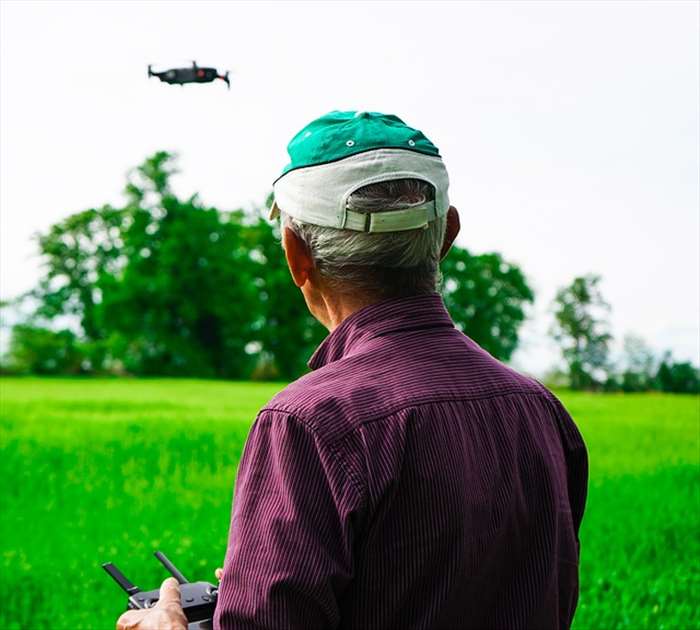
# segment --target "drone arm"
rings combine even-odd
[[[223,80],[227,85],[227,89],[231,90],[230,89],[229,71],[228,73],[228,71],[223,75],[217,75],[217,78]]]

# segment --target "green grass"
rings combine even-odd
[[[284,385],[167,380],[4,379],[0,381],[0,477],[3,481],[0,509],[0,574],[4,593],[13,595],[0,606],[0,628],[113,628],[114,619],[123,608],[124,596],[98,565],[114,559],[127,575],[143,587],[155,587],[165,574],[151,555],[153,549],[162,548],[192,579],[212,579],[212,570],[223,563],[235,471],[249,427],[258,408]],[[581,594],[575,625],[577,629],[628,628],[700,628],[697,602],[700,597],[700,398],[662,395],[600,395],[563,393],[559,394],[584,433],[591,457],[591,480],[588,507],[582,530]]]
[[[700,397],[655,394],[605,395],[561,393],[560,397],[579,425],[589,450],[590,466],[589,498],[582,528],[581,594],[574,626],[578,629],[621,628],[700,629],[700,522]]]

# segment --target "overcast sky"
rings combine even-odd
[[[612,306],[612,329],[618,338],[630,332],[644,336],[657,352],[670,347],[678,358],[698,360],[700,288],[698,188],[698,2],[391,2],[387,3],[69,2],[2,2],[0,113],[0,295],[6,299],[32,287],[40,272],[31,235],[73,212],[110,202],[120,204],[125,172],[158,149],[180,153],[178,192],[200,192],[204,202],[226,209],[261,203],[286,160],[285,144],[306,122],[334,108],[392,112],[426,133],[440,149],[451,177],[450,198],[463,217],[459,243],[475,252],[496,251],[522,266],[538,297],[515,361],[522,368],[539,374],[557,358],[547,334],[549,306],[557,288],[590,271],[603,275],[603,292]],[[160,69],[192,60],[231,71],[231,92],[222,82],[179,88],[145,77],[148,62]]]

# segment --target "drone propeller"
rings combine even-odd
[[[229,71],[225,71],[224,75],[217,75],[217,79],[218,78],[224,81],[227,85],[227,89],[230,90],[230,88]]]

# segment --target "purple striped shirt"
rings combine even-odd
[[[317,349],[309,363],[313,371],[289,385],[261,410],[247,440],[238,473],[228,548],[214,626],[220,629],[310,629],[568,628],[578,600],[579,531],[587,490],[587,454],[580,433],[561,403],[541,384],[503,365],[454,327],[439,295],[434,294],[386,301],[363,308],[344,320]]]

